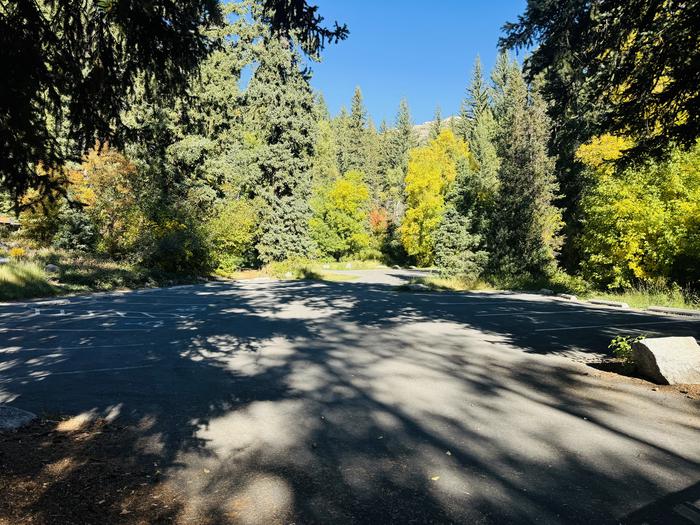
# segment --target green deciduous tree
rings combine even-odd
[[[700,145],[686,152],[676,148],[667,160],[643,162],[623,169],[616,169],[612,163],[619,155],[620,147],[631,147],[631,142],[608,136],[596,140],[595,144],[580,148],[579,158],[586,163],[592,182],[581,203],[584,213],[583,232],[578,242],[583,257],[582,270],[584,276],[600,286],[619,288],[639,283],[653,283],[658,280],[673,280],[687,286],[696,286],[700,279]]]
[[[361,257],[370,245],[370,239],[368,217],[370,202],[370,195],[368,186],[364,183],[364,174],[358,171],[351,171],[323,187],[319,188],[312,201],[313,216],[310,222],[310,230],[313,238],[323,256],[329,256],[338,260],[342,258]]]

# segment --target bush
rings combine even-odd
[[[253,266],[256,261],[255,244],[259,214],[253,202],[245,199],[231,199],[222,204],[215,215],[207,224],[208,233],[211,240],[212,262],[220,273],[231,273],[241,268]]]
[[[627,367],[634,367],[634,359],[633,344],[645,338],[647,336],[638,336],[634,337],[630,336],[618,336],[612,339],[608,347],[616,357],[622,360]]]
[[[85,213],[80,210],[68,208],[61,213],[61,217],[62,221],[53,239],[53,246],[57,248],[81,251],[92,251],[96,245],[98,234],[97,229],[94,224]]]
[[[167,274],[198,275],[208,274],[213,268],[213,262],[211,258],[211,246],[202,225],[195,222],[194,218],[186,215],[165,217],[159,223],[154,225],[146,237],[144,249],[143,264],[150,269]]]
[[[23,259],[26,255],[26,250],[25,252],[24,248],[18,247],[14,247],[10,249],[9,253],[9,257],[12,259],[19,260]]]

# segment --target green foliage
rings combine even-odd
[[[615,155],[604,150],[596,157],[589,149],[586,159],[590,167],[588,172],[593,182],[582,200],[584,214],[584,229],[579,241],[583,256],[582,273],[598,285],[610,288],[625,288],[637,283],[650,283],[659,279],[666,280],[671,279],[688,286],[700,282],[700,176],[700,144],[687,152],[675,148],[667,161],[650,161],[621,170],[613,169],[610,164],[595,159]]]
[[[309,255],[312,249],[308,225],[310,210],[308,203],[311,187],[310,175],[316,125],[314,118],[314,99],[307,80],[300,69],[299,59],[286,41],[268,37],[262,42],[258,52],[259,64],[251,79],[246,92],[246,127],[254,132],[257,139],[252,151],[256,173],[247,186],[252,196],[259,197],[264,204],[257,248],[262,263]]]
[[[172,208],[163,210],[162,214],[148,230],[142,239],[142,253],[141,258],[144,266],[166,274],[174,275],[178,274],[192,276],[208,274],[213,268],[213,262],[211,258],[211,249],[204,225],[185,208]]]
[[[49,282],[47,277],[43,270],[36,263],[30,262],[13,262],[0,266],[0,300],[13,300],[33,297],[53,295],[55,292],[55,287]]]
[[[475,280],[484,272],[488,258],[487,252],[479,249],[481,239],[479,235],[472,233],[472,225],[468,217],[460,214],[454,206],[449,206],[443,216],[442,220],[435,233],[435,262],[445,276],[458,276],[468,280]]]
[[[207,231],[211,242],[213,262],[218,272],[224,274],[230,273],[239,269],[253,266],[256,262],[255,243],[259,219],[258,211],[253,201],[242,199],[227,199],[219,205],[216,213],[207,224]]]
[[[662,2],[654,0],[631,0],[624,2],[593,2],[585,0],[566,0],[559,2],[544,0],[529,0],[525,12],[516,22],[504,25],[505,35],[500,42],[502,46],[534,49],[527,63],[532,78],[543,73],[547,81],[544,96],[553,104],[551,113],[567,128],[565,135],[573,134],[583,141],[602,133],[631,135],[637,143],[636,154],[663,153],[669,142],[692,146],[700,135],[700,93],[698,89],[700,50],[700,37],[696,28],[700,25],[700,10],[695,2]]]
[[[624,302],[635,308],[647,308],[651,306],[660,306],[687,309],[700,309],[700,297],[697,292],[689,288],[683,288],[676,283],[670,283],[663,281],[637,284],[619,291],[602,291],[597,290],[591,293],[589,297]]]
[[[98,242],[98,233],[93,223],[86,214],[79,210],[72,208],[65,208],[60,217],[61,223],[53,239],[52,245],[59,248],[86,252],[92,250]]]
[[[499,186],[489,240],[492,272],[515,275],[521,274],[542,275],[552,270],[556,250],[559,245],[557,233],[561,226],[560,212],[553,204],[556,188],[553,159],[548,155],[548,144],[550,125],[544,102],[536,90],[527,86],[517,65],[511,64],[505,71],[505,84],[496,83],[498,89],[495,108],[498,126],[497,145],[501,160],[498,173]],[[494,75],[498,82],[502,82],[504,72],[497,68]],[[506,67],[499,61],[499,68]]]
[[[358,171],[351,171],[330,184],[320,188],[312,201],[313,216],[310,222],[311,235],[318,247],[322,256],[336,259],[356,257],[361,256],[370,247],[370,240],[368,219],[370,191],[364,181],[364,174]]]
[[[617,336],[613,338],[608,346],[616,357],[620,359],[628,366],[634,366],[634,352],[633,345],[647,337],[643,335],[638,336]]]

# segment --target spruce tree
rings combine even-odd
[[[431,141],[437,138],[442,130],[443,124],[441,113],[441,109],[438,104],[435,109],[434,118],[430,125],[430,132],[429,137]]]
[[[496,85],[499,90],[498,148],[501,159],[498,175],[500,185],[491,230],[491,266],[493,271],[507,275],[517,275],[525,273],[532,275],[542,275],[552,267],[557,246],[556,233],[560,225],[560,214],[553,204],[556,188],[553,159],[548,155],[548,143],[550,127],[545,104],[536,89],[529,90],[520,70],[509,66],[504,84]]]
[[[371,201],[376,204],[379,202],[382,189],[382,181],[380,171],[380,165],[379,136],[373,122],[369,118],[368,126],[365,133],[364,154],[364,168],[365,182],[369,188]]]
[[[406,99],[402,99],[400,103],[395,123],[394,147],[393,152],[392,167],[399,168],[404,172],[406,171],[408,162],[408,152],[412,149],[418,146],[418,142],[410,112],[410,108]]]
[[[314,119],[314,98],[307,79],[300,69],[299,58],[294,52],[289,42],[281,38],[266,38],[259,56],[259,64],[250,81],[246,94],[247,127],[255,133],[257,141],[255,149],[255,155],[258,172],[250,191],[265,203],[261,226],[261,235],[257,245],[260,259],[265,262],[307,255],[311,250],[311,243],[308,231],[311,159],[313,152],[316,123]]]
[[[340,174],[344,174],[350,170],[351,162],[351,153],[349,144],[350,140],[350,118],[346,108],[342,106],[337,116],[333,119],[332,124],[337,146],[337,163]]]
[[[346,150],[343,155],[345,160],[344,171],[357,170],[366,173],[367,167],[368,117],[367,111],[364,105],[362,94],[360,88],[356,86],[351,103],[351,109],[347,124],[347,141],[345,145]]]

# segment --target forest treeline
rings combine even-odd
[[[302,48],[296,39],[274,33],[253,2],[223,3],[224,22],[204,32],[214,44],[183,92],[174,97],[157,97],[158,87],[147,75],[139,76],[120,118],[120,141],[98,140],[82,159],[56,167],[36,164],[37,176],[46,182],[20,196],[22,242],[105,255],[169,273],[200,274],[217,271],[220,275],[289,259],[335,260],[380,260],[393,264],[436,266],[445,274],[468,281],[489,280],[503,283],[552,277],[601,288],[621,289],[643,283],[673,283],[693,289],[700,280],[700,145],[671,135],[661,144],[656,133],[652,142],[633,127],[594,126],[593,105],[581,106],[581,115],[557,102],[556,80],[535,50],[524,68],[506,52],[501,52],[492,71],[484,72],[477,57],[470,78],[465,74],[465,96],[459,115],[433,121],[428,139],[418,141],[407,100],[397,101],[395,121],[375,124],[365,108],[359,87],[345,110],[332,117],[320,94],[312,90]],[[508,46],[521,45],[529,36],[510,25]],[[623,97],[610,85],[608,98]],[[574,133],[578,125],[587,129],[587,135]]]

